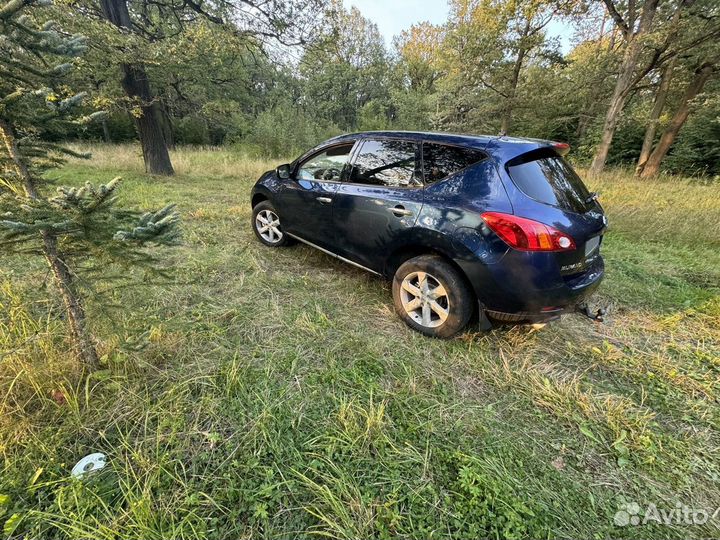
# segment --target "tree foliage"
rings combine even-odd
[[[375,24],[365,19],[355,7],[346,12],[338,1],[328,12],[329,25],[321,41],[301,58],[300,75],[303,83],[306,106],[315,116],[333,124],[354,129],[358,126],[360,110],[373,100],[388,102],[388,59],[382,38]]]
[[[84,157],[61,145],[46,141],[39,135],[51,128],[84,125],[102,117],[103,113],[81,115],[77,113],[85,94],[74,92],[64,83],[73,61],[87,50],[88,42],[83,36],[66,34],[52,19],[43,21],[46,2],[40,0],[11,0],[0,6],[0,121],[0,254],[5,255],[40,255],[47,261],[65,306],[73,344],[86,364],[97,365],[98,357],[86,323],[85,304],[80,282],[90,283],[99,268],[105,268],[108,263],[152,263],[152,255],[141,247],[146,243],[171,244],[177,240],[178,216],[171,205],[159,212],[141,216],[118,207],[116,193],[120,179],[97,187],[87,183],[83,188],[59,187],[53,195],[48,188],[45,172],[63,163],[63,155]],[[101,273],[99,279],[108,275]]]
[[[41,139],[52,142],[75,137],[133,141],[137,135],[133,125],[149,105],[157,109],[165,144],[235,144],[264,155],[295,154],[334,133],[363,129],[431,129],[494,134],[499,133],[565,140],[573,144],[575,158],[585,162],[635,165],[645,138],[645,162],[668,127],[697,68],[720,57],[720,9],[714,0],[641,0],[590,2],[579,0],[453,0],[446,24],[419,23],[403,31],[388,49],[376,26],[354,8],[346,9],[339,0],[285,0],[271,9],[269,0],[181,2],[125,0],[129,8],[131,29],[114,28],[104,21],[99,0],[57,0],[63,3],[53,16],[65,25],[89,37],[89,48],[67,80],[89,92],[88,105],[108,110],[107,119],[87,127],[75,125],[42,127]],[[712,130],[718,121],[705,102],[717,93],[715,68],[689,105],[688,113],[661,163],[669,170],[678,171],[680,148],[695,159],[689,170],[718,175],[710,140],[697,136],[700,125]],[[118,73],[124,63],[142,67],[151,89],[151,102],[128,95],[121,86]],[[566,50],[548,29],[559,23],[574,30],[571,49]],[[666,96],[656,100],[665,77]],[[608,154],[598,161],[598,151]]]

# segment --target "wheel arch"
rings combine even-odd
[[[477,296],[470,280],[463,268],[454,260],[450,253],[443,249],[417,243],[419,244],[412,244],[400,247],[390,254],[386,260],[383,273],[387,278],[392,279],[396,271],[403,263],[412,258],[423,255],[436,255],[452,266],[463,278],[477,301]]]
[[[269,195],[262,191],[257,191],[252,195],[251,202],[251,207],[254,208],[260,203],[267,200],[269,201],[270,199]]]
[[[468,323],[476,322],[480,324],[480,328],[487,330],[491,327],[485,314],[485,305],[478,295],[476,290],[464,269],[456,261],[448,251],[423,244],[414,244],[399,248],[388,257],[386,265],[386,276],[393,281],[394,288],[394,275],[397,269],[405,262],[415,257],[426,255],[431,255],[436,256],[451,267],[455,269],[461,279],[465,284],[470,295],[471,305],[471,311]]]

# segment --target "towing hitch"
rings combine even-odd
[[[606,313],[606,309],[602,308],[597,309],[595,313],[593,313],[587,303],[583,303],[576,306],[576,311],[582,315],[595,322],[603,323]]]

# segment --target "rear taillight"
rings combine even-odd
[[[548,252],[569,251],[576,249],[575,243],[572,237],[553,227],[536,221],[508,214],[493,212],[482,213],[482,217],[490,229],[494,232],[512,248],[525,251],[544,251]]]

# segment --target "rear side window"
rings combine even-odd
[[[363,143],[353,164],[349,182],[355,183],[377,185],[391,187],[414,187],[423,185],[420,181],[416,164],[417,144],[411,141],[395,140],[368,140]]]
[[[480,161],[486,157],[484,153],[480,151],[468,148],[431,143],[423,143],[423,150],[424,175],[426,183],[432,183],[442,179]]]
[[[508,162],[507,169],[510,176],[517,187],[528,196],[534,200],[566,210],[578,213],[583,213],[589,210],[592,201],[590,193],[580,178],[566,161],[552,150],[544,149],[525,154]]]

